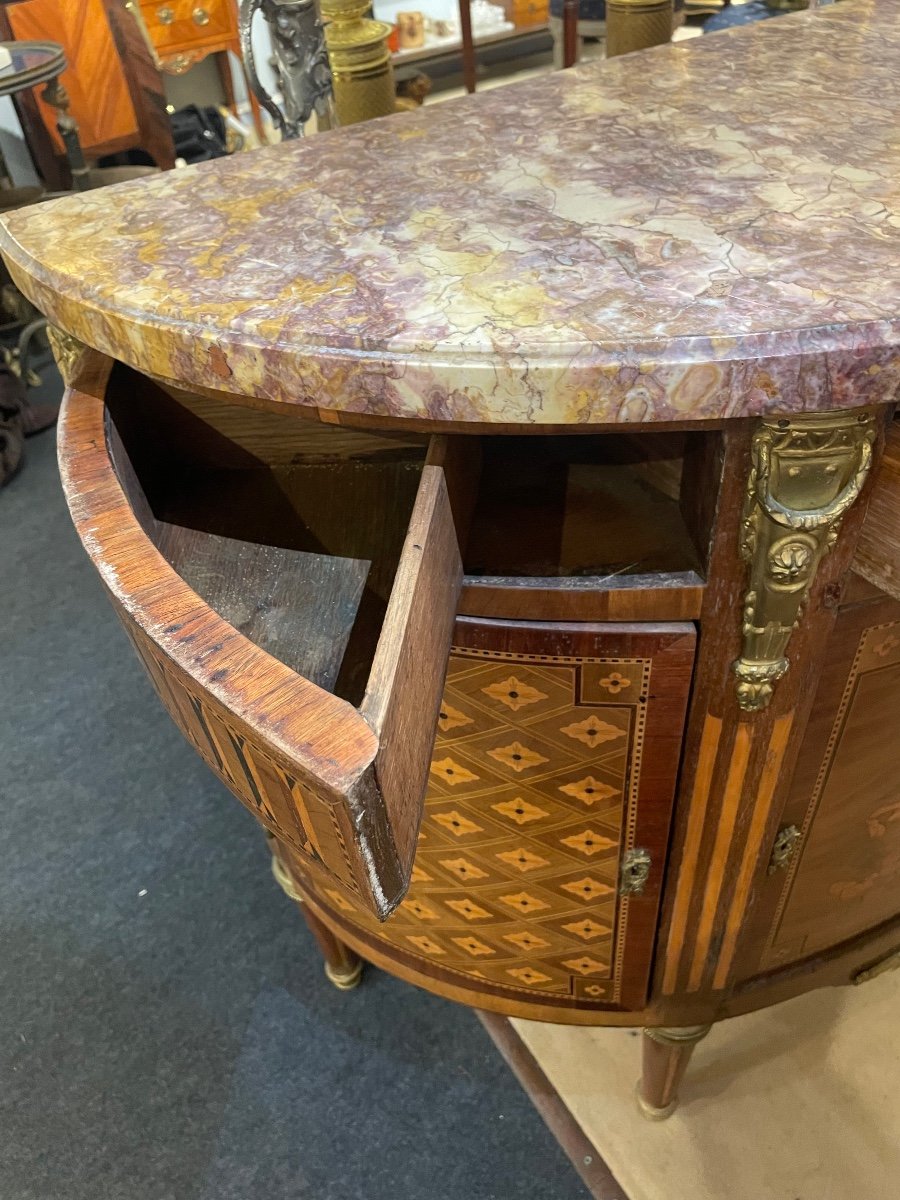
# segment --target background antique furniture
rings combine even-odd
[[[182,74],[209,55],[214,55],[227,106],[236,112],[236,98],[230,55],[234,55],[239,67],[244,70],[238,19],[237,0],[124,0],[126,6],[148,43],[158,69],[165,73]],[[261,139],[265,137],[258,104],[247,79],[247,90],[255,125]]]
[[[172,167],[175,158],[162,83],[141,33],[119,0],[29,0],[0,9],[0,36],[6,39],[49,41],[62,45],[67,61],[64,82],[85,154],[90,160],[140,147],[162,168]],[[49,190],[63,190],[72,184],[63,155],[63,146],[56,129],[57,115],[52,107],[27,93],[15,97],[17,112],[37,168]]]
[[[900,109],[896,69],[900,0],[849,2],[650,54],[638,81],[628,59],[534,81],[446,106],[231,160],[162,177],[5,216],[1,247],[16,282],[65,334],[60,357],[70,383],[59,452],[76,527],[164,704],[201,756],[266,828],[278,877],[317,933],[333,981],[354,984],[362,957],[439,994],[497,1012],[584,1025],[646,1026],[642,1103],[652,1117],[670,1113],[690,1050],[710,1023],[826,984],[859,983],[898,962],[900,620],[897,434],[890,421],[900,379],[892,177],[897,165],[893,123],[870,115]]]
[[[16,96],[24,92],[43,86],[40,95],[45,104],[50,106],[56,114],[56,128],[64,150],[73,185],[78,191],[88,187],[88,170],[80,142],[76,123],[69,112],[69,98],[58,77],[66,70],[66,59],[62,47],[52,42],[9,42],[0,44],[11,57],[10,67],[0,75],[0,95]]]

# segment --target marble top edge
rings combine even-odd
[[[900,0],[846,0],[839,4],[544,77],[310,139],[44,203],[0,217],[0,248],[24,292],[75,337],[152,374],[283,402],[394,418],[516,424],[687,420],[889,402],[900,384],[900,308],[895,281],[900,269],[900,157],[891,134],[900,105]]]

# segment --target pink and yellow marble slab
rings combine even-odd
[[[826,409],[892,400],[900,381],[900,0],[848,0],[832,6],[565,72],[309,139],[42,204],[3,217],[0,247],[18,285],[55,323],[87,343],[154,375],[288,405],[424,421],[550,425],[707,420],[764,413]]]

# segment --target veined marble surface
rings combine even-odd
[[[0,246],[18,284],[54,322],[90,345],[158,376],[283,403],[389,417],[451,422],[555,424],[682,421],[843,407],[891,400],[900,386],[900,0],[848,0],[837,5],[569,71],[289,144],[36,206],[4,216]]]

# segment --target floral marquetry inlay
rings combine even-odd
[[[607,723],[592,715],[582,721],[563,727],[561,732],[582,742],[592,749],[598,745],[624,736],[625,730]]]
[[[453,786],[464,783],[469,783],[474,781],[479,777],[449,757],[441,760],[432,762],[431,769],[434,774],[439,775],[448,783]]]
[[[498,897],[502,902],[521,913],[528,914],[550,907],[545,901],[525,891],[514,894],[509,894]]]
[[[560,839],[563,844],[587,856],[591,856],[611,850],[617,846],[617,840],[606,837],[590,828],[579,833]]]
[[[455,859],[440,859],[440,865],[461,879],[468,880],[487,878],[488,873],[476,865],[463,858]]]
[[[494,954],[497,952],[491,947],[474,937],[461,938],[454,936],[451,940],[462,948],[467,953],[475,957]]]
[[[492,806],[499,814],[512,820],[517,824],[522,825],[531,822],[548,818],[549,814],[546,810],[517,797]]]
[[[611,931],[608,927],[597,922],[589,917],[579,921],[563,924],[562,928],[578,937],[588,941],[608,935]]]
[[[507,679],[493,683],[482,689],[485,695],[498,701],[514,711],[547,698],[546,694],[519,679],[514,675],[510,675]]]
[[[550,865],[550,861],[546,858],[536,854],[524,847],[520,847],[516,849],[504,851],[496,854],[496,858],[523,873],[535,870]]]
[[[585,805],[590,806],[621,794],[620,790],[589,775],[582,779],[561,787],[560,791],[579,800]]]
[[[574,960],[566,960],[563,964],[582,975],[594,975],[600,973],[604,973],[608,970],[609,964],[597,960],[588,956],[584,956]]]
[[[445,906],[469,921],[489,919],[492,914],[469,899],[461,900],[445,900]]]
[[[444,703],[441,708],[438,720],[438,726],[441,731],[447,732],[460,727],[472,724],[472,718],[454,708],[451,704]]]
[[[600,686],[604,688],[614,696],[632,686],[632,681],[617,671],[614,671],[600,679]]]
[[[514,741],[508,745],[489,750],[488,754],[493,758],[508,766],[518,773],[540,766],[549,761],[546,757],[518,741]]]
[[[462,837],[481,832],[483,828],[456,810],[435,814],[434,820],[452,833],[455,837]]]
[[[588,877],[561,884],[563,890],[570,893],[582,901],[593,901],[601,897],[609,895],[614,889],[610,885],[589,877]]]

